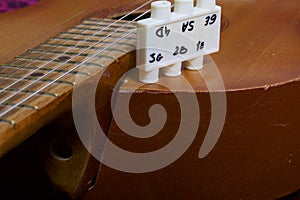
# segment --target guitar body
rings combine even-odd
[[[23,113],[15,115],[20,119],[17,126],[5,120],[1,121],[0,152],[1,159],[0,163],[1,191],[4,196],[8,195],[12,198],[22,198],[27,197],[33,199],[40,198],[44,199],[69,198],[75,199],[81,196],[95,184],[99,170],[99,161],[92,157],[82,144],[79,138],[72,118],[71,107],[72,97],[71,99],[72,84],[61,85],[58,90],[62,95],[54,103],[51,99],[50,104],[43,107],[36,116],[32,115],[23,119]],[[44,0],[32,6],[0,15],[1,32],[0,43],[1,41],[0,61],[1,65],[10,62],[17,56],[23,55],[27,51],[64,31],[85,19],[89,18],[95,15],[98,19],[110,16],[117,16],[129,12],[141,4],[141,2],[112,1],[108,2],[90,1],[50,1]],[[134,67],[135,60],[133,52],[119,58],[118,63],[123,67],[123,71],[113,63],[107,67],[107,73],[113,73],[112,78],[104,79],[105,88],[97,95],[101,100],[96,103],[100,106],[97,110],[101,116],[101,126],[107,132],[111,118],[110,101],[111,88],[106,86],[127,71],[129,67]],[[47,102],[47,99],[39,98],[41,102]],[[1,72],[6,68],[1,66]],[[133,50],[135,46],[130,46]]]
[[[131,96],[129,107],[131,116],[135,123],[141,126],[145,126],[150,123],[148,112],[152,104],[162,104],[168,114],[166,124],[158,134],[144,140],[129,136],[119,127],[110,110],[110,99],[118,81],[126,71],[134,67],[135,60],[134,47],[114,61],[106,65],[105,74],[100,82],[101,91],[97,90],[97,108],[100,124],[110,140],[115,144],[131,152],[142,153],[154,151],[162,148],[175,138],[181,121],[182,110],[175,95],[184,95],[195,94],[201,114],[195,138],[187,149],[177,160],[161,169],[146,173],[130,173],[119,171],[101,164],[96,187],[86,195],[84,199],[116,199],[122,197],[129,199],[135,198],[155,199],[275,199],[288,195],[300,188],[300,159],[299,150],[300,142],[299,129],[300,96],[297,91],[300,86],[299,79],[300,53],[300,5],[296,0],[282,1],[270,0],[261,2],[253,1],[238,1],[227,0],[219,2],[223,9],[220,51],[210,57],[206,57],[204,67],[200,73],[186,70],[181,77],[161,77],[159,84],[141,85],[133,75],[127,75],[125,82],[119,84],[116,95],[116,102],[113,112],[119,114],[126,99]],[[48,123],[37,135],[39,153],[45,166],[46,174],[54,184],[73,198],[80,196],[88,188],[82,189],[85,182],[95,180],[99,165],[82,146],[75,130],[72,119],[58,116],[70,116],[72,91],[68,89],[60,98],[42,109],[39,114],[39,119],[34,114],[10,130],[5,133],[16,137],[0,135],[1,143],[0,152],[2,156]],[[35,6],[0,16],[0,21],[9,32],[3,33],[0,38],[0,42],[6,47],[1,53],[0,60],[3,64],[53,36],[99,11],[94,17],[104,17],[120,15],[136,7],[139,3],[127,5],[127,1],[107,1],[103,2],[89,1],[71,1],[60,1],[59,5],[54,1],[43,1]],[[212,97],[226,94],[226,116],[221,134],[212,149],[199,159],[199,151],[203,146],[209,129],[213,111]],[[66,161],[56,158],[48,152],[48,144],[58,139],[65,141],[73,141],[69,145],[75,154]],[[217,82],[213,65],[219,70],[224,88],[211,90],[209,86]],[[26,24],[34,26],[27,34],[20,34]],[[46,7],[51,8],[46,12],[51,13],[61,9],[60,14],[47,15],[43,12]],[[118,120],[126,124],[129,119],[121,115]],[[184,80],[188,80],[192,88],[183,87]],[[75,174],[68,173],[80,162]],[[75,177],[78,184],[72,185],[70,177]],[[88,81],[84,80],[81,87],[89,87]],[[176,89],[172,91],[163,86],[167,84]],[[27,12],[29,16],[17,21],[20,16],[27,16]],[[187,122],[195,118],[185,118]],[[38,123],[28,122],[36,119]],[[56,118],[55,125],[50,123]],[[65,131],[69,125],[71,131]],[[14,39],[20,38],[19,43]],[[60,135],[59,130],[64,130]]]

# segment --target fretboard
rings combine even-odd
[[[135,24],[124,21],[119,21],[111,25],[115,21],[106,19],[102,20],[95,18],[90,18],[52,38],[1,66],[0,68],[0,157],[30,136],[37,130],[45,124],[54,119],[64,111],[63,107],[63,102],[70,98],[76,77],[79,76],[83,81],[104,70],[120,57],[135,49],[136,44],[135,33]]]

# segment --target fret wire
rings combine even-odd
[[[53,80],[32,94],[30,96],[26,97],[10,108],[1,113],[0,116],[1,117],[19,105],[23,103],[32,97],[39,92],[43,90],[60,79],[66,75],[68,74],[66,73],[64,74],[63,74],[57,78]],[[88,59],[82,62],[82,63],[75,66],[71,69],[68,71],[72,71],[79,67],[88,60]],[[90,57],[88,58],[90,59],[94,57],[92,56]],[[113,43],[110,45],[114,45],[116,43]],[[124,38],[120,38],[119,40],[120,40]]]
[[[79,61],[69,61],[66,63],[63,62],[65,61],[57,60],[53,60],[55,61],[51,61],[51,63],[56,63],[58,64],[56,65],[61,67],[56,67],[49,70],[47,70],[51,73],[53,69],[53,73],[54,72],[58,70],[62,70],[58,68],[62,67],[64,64],[68,64],[72,65],[82,63]],[[31,61],[33,62],[36,61],[44,62],[43,63],[49,64],[50,59],[44,58],[31,58],[23,57],[19,59]],[[87,62],[86,65],[96,66],[100,68],[103,68],[104,66],[102,64],[98,63],[91,62]],[[31,74],[37,71],[46,68],[42,67],[37,69],[38,68],[30,67],[35,69],[32,70],[34,71],[29,72],[29,75],[23,77],[27,77],[31,76]],[[75,71],[74,73],[71,73],[76,75]],[[9,75],[5,74],[8,76],[11,76]],[[24,67],[21,68],[24,69]],[[48,75],[48,74],[49,73],[45,74]],[[4,74],[3,76],[5,77]],[[104,58],[103,56],[102,58]],[[112,57],[111,59],[113,59]],[[44,66],[46,66],[45,64]]]
[[[63,41],[63,43],[54,44],[50,44],[44,43],[48,45],[54,46],[54,48],[60,46],[76,47],[86,48],[87,46],[72,45],[64,44],[62,44],[68,42],[64,40],[66,40],[83,41],[82,39],[68,38],[61,38],[57,37],[57,39],[61,39],[65,41]],[[27,64],[23,66],[21,66],[17,69],[9,73],[8,73],[6,77],[14,73],[20,69],[26,68],[26,66],[27,65],[32,63],[32,62],[37,59],[27,59],[31,61],[26,63]],[[97,37],[98,35],[97,36],[92,34],[74,33],[70,32],[63,32],[61,33],[68,34],[77,36],[80,35],[87,35]],[[65,54],[74,55],[77,53],[67,52],[53,52],[59,54]],[[134,45],[127,43],[119,43],[121,44],[130,46],[134,46]],[[31,69],[35,70],[36,69],[45,69],[41,67],[42,68],[31,67]],[[86,39],[86,41],[91,42],[96,42],[96,40],[92,40]],[[90,63],[92,64],[100,66],[98,67],[103,67],[103,66],[96,63]],[[116,51],[120,51],[125,52],[124,50],[117,49],[113,49]],[[125,38],[128,39],[134,39],[136,38],[130,37]],[[16,56],[16,58],[25,58],[21,56],[20,56]],[[105,41],[101,43],[110,44],[110,42],[105,42]],[[0,65],[6,67],[8,65],[2,64]],[[0,79],[6,78],[5,77],[5,76],[1,76]],[[88,54],[81,54],[82,56],[86,56]],[[0,91],[1,93],[4,88],[1,88]],[[117,38],[116,36],[112,36],[110,37]],[[69,62],[75,64],[77,63],[75,62]],[[55,37],[51,39],[56,39],[56,37]],[[97,47],[93,49],[99,49]],[[30,52],[34,50],[32,50],[27,51]],[[75,72],[71,74],[76,74],[76,72]],[[43,56],[44,55],[40,55],[39,57]],[[34,72],[30,72],[29,74],[33,73]],[[45,60],[45,61],[49,61],[50,62],[49,60]],[[82,33],[84,31],[83,29]],[[46,53],[46,51],[43,52]],[[40,59],[43,60],[45,59]]]
[[[56,44],[58,45],[51,43],[42,43],[42,45],[49,45],[58,46],[73,47],[78,47],[83,49],[85,51],[83,51],[84,53],[87,49],[86,48],[90,46],[75,45],[67,44]],[[118,45],[123,45],[133,47],[135,47],[135,45],[129,43],[123,42],[122,43],[118,43]],[[109,44],[112,42],[106,42],[102,41],[101,43],[96,43],[99,44]],[[64,52],[67,53],[69,52]],[[91,49],[93,49],[92,47]]]
[[[10,75],[14,73],[20,69],[15,69],[17,70],[13,71],[7,75]],[[25,64],[29,64],[33,62],[33,60],[27,63]],[[25,76],[28,76],[32,73],[34,72],[34,71],[30,73]],[[67,42],[68,41],[63,41],[63,43]],[[39,66],[38,68],[35,69],[39,70]],[[2,80],[3,78],[4,77],[0,77]],[[18,56],[14,57],[17,58],[18,58]],[[13,85],[16,83],[12,83]],[[1,88],[0,91],[1,92],[2,92]],[[81,31],[84,32],[84,31],[85,30]],[[10,87],[12,86],[7,86]],[[43,56],[42,54],[41,56]],[[17,80],[16,82],[18,82]]]
[[[74,36],[76,36],[72,38],[64,37],[60,36],[54,37],[43,43],[40,44],[48,44],[46,43],[52,44],[56,42],[54,41],[59,41],[61,40],[69,42],[79,42],[78,45],[85,46],[87,46],[86,43],[98,43],[98,42],[103,40],[102,44],[108,44],[112,42],[106,40],[109,39],[110,39],[114,41],[114,39],[119,39],[117,38],[123,37],[121,36],[125,34],[120,35],[120,37],[111,37],[110,35],[108,38],[106,34],[106,36],[99,39],[100,40],[95,40],[87,39],[95,36],[92,34],[89,35],[88,38],[82,39],[78,38],[80,39],[74,38],[77,36],[84,36],[82,37],[86,36],[81,33],[74,33]],[[121,44],[133,45],[130,43],[137,41],[134,39],[129,39],[128,42],[122,42]],[[73,34],[70,32],[68,32],[68,34]],[[99,44],[101,44],[100,42]]]
[[[6,123],[14,126],[16,124],[14,120],[0,119],[0,123]]]
[[[44,92],[40,92],[37,94],[44,96],[48,96],[57,97],[58,95],[54,93]],[[22,91],[21,92],[21,93],[30,94],[34,93],[36,91],[32,90],[24,90]],[[4,90],[6,91],[13,92],[17,91],[17,89],[10,88],[8,89]]]
[[[90,28],[86,28],[76,27],[76,26],[69,29],[71,30],[77,30],[92,31],[98,31],[98,29],[94,28],[96,29]],[[128,33],[128,31],[118,30],[120,31],[116,31],[116,33]],[[110,30],[104,30],[101,32],[105,32],[109,33],[112,31]],[[132,29],[127,29],[129,30],[133,29],[131,28]]]
[[[92,17],[87,19],[83,20],[85,21],[88,21],[98,23],[100,23],[105,22],[110,20],[106,19],[105,19],[100,22],[98,19],[99,18]],[[119,24],[123,25],[127,23],[127,21],[120,21],[122,20],[118,21],[114,24],[112,25]],[[134,25],[130,24],[131,25],[126,25],[129,27],[134,27]],[[149,1],[145,3],[146,5],[150,3],[152,1]],[[125,17],[122,17],[123,20]],[[128,16],[127,14],[126,18]]]
[[[11,68],[16,68],[20,69],[21,66],[23,70],[24,69],[32,70],[36,68],[32,66],[28,66],[12,65],[6,65],[6,67]],[[91,74],[85,72],[79,71],[75,71],[70,73],[70,74],[88,76]],[[59,69],[58,69],[53,72],[63,73],[67,72],[67,70]],[[52,69],[50,68],[41,68],[38,70],[43,71],[49,71]]]
[[[27,77],[22,80],[29,81],[34,81],[30,83],[32,85],[31,83],[42,82],[48,82],[48,83],[53,81],[53,79],[46,79],[48,78],[43,79],[39,79]],[[65,81],[61,80],[58,80],[54,83],[58,83],[70,85],[74,86],[74,82]],[[17,80],[21,78],[21,76],[11,76],[7,77],[4,78],[8,78],[11,79],[15,79]],[[3,79],[4,75],[3,77],[0,73],[0,77],[2,77]],[[22,90],[19,92],[23,92],[23,88]],[[1,100],[0,104],[3,103]],[[14,93],[17,94],[19,93]],[[64,72],[63,74],[65,74]]]
[[[103,22],[99,22],[98,17],[92,17],[84,19],[84,21],[89,21],[97,23],[104,23],[109,24],[111,20],[112,19],[105,18],[101,21]],[[119,21],[118,21],[114,24],[113,25],[117,24],[121,24],[122,25],[127,24],[127,21],[121,20]],[[136,25],[131,24],[129,24],[125,26],[129,27],[134,26]],[[148,2],[144,3],[145,5],[149,4],[149,0]],[[141,9],[141,5],[140,8],[138,9]],[[122,17],[123,19],[125,18],[123,17]],[[144,7],[143,5],[142,7]]]
[[[135,9],[127,14],[125,15],[121,18],[115,21],[109,25],[105,27],[105,28],[101,30],[96,33],[95,34],[99,33],[113,25],[117,23],[126,17],[140,9],[145,6],[149,4],[152,0],[151,0],[149,1],[148,1]],[[43,66],[39,66],[36,70],[37,70],[41,67],[43,67],[46,65],[41,65]],[[62,55],[58,55],[57,58],[58,58],[63,55],[65,54],[60,54]],[[30,73],[26,75],[24,76],[29,76],[30,74]],[[78,44],[85,42],[83,41]],[[1,90],[0,90],[1,93],[3,91]],[[53,60],[54,61],[56,58],[53,59]],[[107,35],[109,36],[112,34]],[[116,31],[118,31],[117,29]],[[107,38],[106,36],[105,38]],[[51,62],[50,60],[49,62]],[[17,80],[16,82],[18,82]],[[10,87],[9,85],[8,87]]]
[[[99,39],[89,39],[85,41],[90,42],[95,42],[99,41],[100,38],[101,40],[101,37],[105,37],[107,35],[102,34],[104,35],[96,35],[85,33],[81,33],[79,34],[71,32],[63,32],[61,33],[62,35],[66,34],[78,36],[78,35],[82,35],[89,36],[98,37]],[[53,37],[53,39],[66,39],[70,40],[81,41],[85,39],[75,38],[70,38],[58,36],[57,37]],[[125,39],[132,40],[136,40],[136,37],[128,37]],[[119,38],[119,36],[110,36],[110,38]]]
[[[23,68],[23,66],[7,74],[6,75],[8,76],[14,73]],[[9,64],[0,64],[0,67],[7,68],[5,67]],[[5,75],[4,77],[0,77],[0,80],[4,80],[2,79],[5,78]],[[1,88],[0,91],[1,92],[2,92]],[[17,60],[13,61],[16,62],[16,61]],[[28,63],[30,63],[29,61]],[[12,84],[14,84],[13,82]]]
[[[110,24],[111,23],[111,19],[104,18],[103,20],[99,21],[99,18],[97,17],[91,17],[83,20],[84,21],[89,21],[97,23],[106,23],[106,25]],[[116,23],[112,24],[112,26],[116,24],[118,24],[122,25],[127,24],[127,21],[120,20],[116,20]],[[137,10],[142,8],[143,7],[151,2],[152,1],[147,1],[149,2],[144,3],[144,6],[142,5],[141,7],[140,5],[138,9],[134,9],[137,11]],[[135,25],[131,24],[125,26],[129,27],[135,27]],[[121,18],[124,19],[124,17]],[[128,14],[127,15],[128,17]]]
[[[16,107],[23,108],[27,108],[32,110],[36,110],[40,109],[36,106],[32,106],[27,104],[19,104],[21,105],[17,105]],[[4,102],[6,103],[2,103],[1,105],[11,107],[15,106],[17,104],[12,103]]]
[[[25,68],[27,68],[27,67],[31,67],[37,69],[34,66],[36,65],[40,65],[45,63],[46,62],[47,62],[47,65],[45,66],[53,66],[53,67],[44,67],[39,69],[39,70],[41,69],[45,68],[46,69],[50,69],[47,71],[51,71],[54,67],[56,69],[53,70],[68,70],[68,67],[67,69],[65,68],[71,65],[74,65],[69,63],[64,63],[60,68],[56,68],[56,66],[60,64],[59,62],[50,62],[37,60],[34,60],[32,63],[34,64],[31,66],[26,66]],[[90,63],[90,62],[85,65],[87,67],[93,66],[94,67],[103,68],[104,66],[103,64],[99,63],[97,65],[93,65],[93,63]],[[8,64],[9,66],[13,66],[17,67],[21,65],[19,64],[15,64],[17,65],[12,64]],[[17,61],[27,61],[24,59],[20,59]],[[23,65],[21,69],[23,69],[24,68]],[[37,70],[35,70],[37,71],[39,71]]]
[[[61,63],[65,61],[58,60],[54,60],[52,61],[51,59],[43,58],[38,58],[40,57],[34,58],[22,56],[16,56],[16,58],[27,60],[40,61],[44,61],[51,62],[49,61]],[[73,61],[69,61],[66,63],[71,64],[76,64],[81,62]],[[44,55],[46,54],[42,54],[42,56]]]
[[[49,52],[57,54],[65,53],[63,51],[55,50],[43,50],[36,48],[34,49],[29,50],[29,52],[36,52],[45,53]],[[114,52],[112,51],[126,53],[126,51],[121,49],[111,48],[107,50],[112,52]],[[84,56],[93,55],[95,54],[89,53],[82,53],[81,56]],[[74,55],[77,53],[75,52],[66,52],[66,54],[70,55]],[[99,46],[98,50],[100,50],[104,48],[100,48]],[[73,51],[76,48],[72,48]],[[55,49],[54,47],[53,49]]]
[[[43,57],[37,56],[39,57],[34,57],[34,53],[33,55],[28,55],[20,57],[18,58],[25,60],[26,60],[42,61],[47,62],[48,65],[51,61],[53,62],[62,63],[65,61],[61,60],[56,60],[52,61],[52,57],[56,55],[57,54],[53,54],[47,53],[49,54],[43,54]],[[92,61],[87,62],[88,65],[93,65],[101,67],[103,67],[103,65],[102,64],[98,64],[98,60],[101,59],[106,59],[114,61],[118,58],[112,55],[100,54],[94,54],[94,58],[96,58],[97,62],[90,60]],[[76,57],[73,57],[72,60],[68,61],[67,64],[78,64],[82,62],[87,56],[83,56],[80,54],[81,55],[76,55]],[[39,55],[39,54],[40,53],[36,54]]]
[[[64,61],[60,60],[53,60],[45,58],[38,58],[22,57],[18,57],[18,58],[27,60],[40,61],[46,61],[48,65],[51,62],[64,63]],[[82,62],[79,61],[75,61],[69,60],[71,61],[66,62],[66,64],[77,64]],[[86,64],[92,65],[96,65],[100,67],[104,67],[101,64],[89,62]],[[108,56],[102,55],[96,55],[97,58],[104,58],[104,57],[108,58]],[[114,60],[116,58],[111,57],[109,58]],[[38,71],[40,69],[39,67]],[[32,73],[31,71],[30,75]],[[43,55],[45,55],[44,53]],[[80,56],[79,54],[78,56]]]
[[[90,17],[92,18],[85,19],[85,21],[91,21],[99,23],[97,22],[99,22],[98,18],[94,17]],[[119,24],[124,24],[128,22],[120,21],[119,21],[116,23],[115,24],[121,23]],[[149,2],[146,2],[147,5]],[[123,17],[122,16],[122,18],[123,18]],[[107,20],[107,19],[106,18],[106,20]],[[105,21],[105,20],[104,19],[104,21]],[[130,26],[130,25],[129,24],[129,26]]]
[[[82,22],[82,23],[78,25],[88,24],[86,25],[89,25],[103,27],[109,25],[110,22],[111,24],[111,21],[104,19],[100,21],[97,18],[97,23],[92,24],[90,23],[85,23],[88,21],[95,21],[93,20],[87,19],[83,21]],[[60,32],[63,34],[75,35],[76,36],[81,35],[92,36],[94,35],[92,34],[82,33],[86,30],[82,30],[80,33],[66,32]],[[123,24],[127,22],[117,21],[116,24]],[[123,28],[130,29],[131,27],[134,28],[135,28],[135,26],[128,26]],[[136,39],[133,37],[127,37],[127,39]],[[11,72],[10,74],[14,73],[16,71],[20,69],[16,69],[16,70]],[[111,25],[111,27],[115,27],[118,28],[118,26]],[[58,46],[64,45],[59,43],[59,44],[55,45]],[[93,36],[95,37],[98,37],[98,33],[97,35]],[[30,64],[32,61],[31,61],[26,64]],[[86,46],[81,46],[84,48],[86,48]],[[121,51],[120,49],[116,49],[116,50]],[[74,39],[75,41],[75,38],[71,38],[69,39]],[[3,64],[0,64],[0,66],[3,66]],[[99,35],[100,36],[106,36],[104,35]],[[76,46],[74,45],[69,45],[72,46]],[[57,52],[60,53],[64,53],[62,52]],[[1,79],[4,77],[0,77]],[[0,88],[0,92],[2,92],[1,90]],[[62,42],[65,43],[65,41]],[[123,49],[124,53],[125,51]],[[101,23],[103,24],[98,24]],[[113,37],[115,36],[110,36]]]
[[[107,26],[103,29],[96,33],[95,34],[95,35],[99,33],[100,32],[104,31],[105,29],[110,27],[114,25],[115,24],[119,23],[120,21],[134,12],[145,6],[152,1],[149,1],[140,6],[136,9],[132,11],[118,20],[117,20],[112,23],[108,25],[110,26]],[[86,30],[82,30],[81,32],[85,31]],[[83,41],[78,44],[85,42]],[[43,67],[45,66],[41,66],[39,67]],[[29,75],[31,74],[27,74],[27,76]],[[58,57],[61,55],[56,56]],[[1,89],[0,92],[2,92]],[[38,67],[37,70],[39,69]]]
[[[95,26],[101,27],[106,26],[104,24],[102,24],[104,25],[100,24],[97,23],[93,24],[86,22],[90,20],[86,20],[82,21],[83,26],[84,25]],[[129,27],[131,26],[127,27],[123,27],[126,29],[135,28],[133,27]],[[116,26],[112,25],[111,27],[116,28],[120,27],[118,26]]]
[[[123,24],[123,22],[121,21],[118,22],[117,20],[116,24]],[[16,71],[20,69],[16,69],[16,70],[11,72],[10,74],[14,73]],[[105,18],[104,20],[100,21],[103,23],[106,22]],[[110,27],[117,27],[119,26],[115,26],[113,25]],[[108,23],[106,25],[110,23],[111,23],[111,22],[107,20]],[[80,31],[82,32],[86,31],[84,30]],[[3,77],[0,77],[0,79],[3,79]],[[3,64],[0,64],[0,68],[2,65]],[[72,34],[70,32],[67,34]],[[3,91],[1,90],[0,90],[1,93]],[[98,22],[99,24],[99,20],[97,20]],[[88,20],[83,20],[85,21],[89,20],[87,19]],[[130,27],[125,27],[128,28]],[[90,35],[92,34],[87,34]],[[31,63],[30,61],[29,64]],[[122,20],[121,18],[120,20]],[[105,26],[104,24],[103,26]]]
[[[120,29],[124,27],[123,26],[126,26],[126,24],[130,24],[134,21],[140,18],[149,12],[150,12],[150,9],[148,10],[137,17],[133,20],[123,25]],[[150,3],[153,0],[150,0],[129,13],[128,12],[127,16],[132,13],[136,11]],[[137,30],[135,29],[131,32],[130,32],[116,41],[110,45],[107,46],[109,47],[115,44],[129,35],[133,32]],[[87,61],[94,57],[95,56],[90,56],[92,57],[88,57],[88,59],[83,61],[81,64],[77,65],[73,68],[70,70],[68,70],[68,72],[72,71],[77,68],[83,64]],[[7,113],[12,110],[15,106],[14,106],[0,114],[0,117],[4,116]],[[31,94],[28,99],[27,97],[20,101],[19,104],[21,104],[33,96]],[[24,89],[25,89],[35,82],[31,82],[33,83],[29,84],[18,91],[22,91]],[[91,48],[97,44],[98,44],[102,41],[98,41],[100,42],[96,43],[90,47],[89,47],[85,50],[83,52]],[[4,103],[3,102],[12,97],[9,97],[4,100],[0,101],[0,103]],[[62,77],[63,77],[68,73],[64,74],[60,77],[59,76],[57,80],[58,80]],[[65,63],[72,59],[71,58],[67,60],[66,59]],[[101,53],[105,50],[102,50],[98,53]],[[43,78],[46,74],[43,76],[42,76],[38,78]],[[42,87],[42,91],[45,88],[47,87]],[[33,93],[34,96],[34,94],[39,92],[39,89],[37,92]],[[107,38],[112,34],[110,34],[105,38]],[[56,81],[56,79],[51,82],[52,83]],[[115,24],[116,20],[115,22],[111,24],[111,25]],[[48,87],[49,85],[50,84],[45,85]],[[116,21],[119,21],[123,18],[120,19]],[[125,18],[126,15],[122,17]],[[82,53],[81,51],[78,55],[81,53]],[[52,69],[51,71],[48,73],[51,73]],[[17,103],[16,106],[18,105]]]

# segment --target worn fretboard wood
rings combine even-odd
[[[121,57],[135,49],[135,24],[121,21],[107,28],[114,20],[100,20],[96,18],[90,18],[73,27],[67,31],[56,36],[10,61],[0,66],[0,116],[2,112],[0,119],[0,157],[30,136],[41,127],[58,116],[68,108],[70,108],[71,102],[71,93],[77,77],[84,82],[96,74],[101,72]],[[18,103],[29,96],[33,96],[19,105]],[[88,58],[89,60],[82,64],[80,64]],[[92,46],[89,50],[84,50]],[[6,111],[13,108],[10,112]],[[123,37],[124,39],[116,41]],[[91,60],[90,56],[94,56]]]

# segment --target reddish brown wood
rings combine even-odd
[[[199,81],[199,76],[195,73],[185,70],[184,75],[192,82],[198,97],[202,113],[199,132],[195,141],[189,149],[180,159],[170,166],[159,171],[146,174],[131,174],[119,172],[103,166],[94,198],[114,199],[119,197],[130,198],[157,199],[183,198],[228,199],[248,198],[253,199],[270,199],[283,196],[299,188],[300,180],[297,175],[299,171],[299,138],[298,134],[299,126],[299,96],[297,92],[299,88],[299,57],[300,5],[296,0],[282,1],[275,0],[261,1],[241,1],[225,0],[218,3],[223,6],[223,15],[228,19],[227,28],[223,28],[221,39],[221,51],[212,56],[222,74],[227,94],[228,108],[225,126],[220,140],[209,156],[204,159],[196,158],[209,122],[210,110],[210,102],[204,82]],[[90,6],[94,1],[73,1],[69,5],[66,0],[58,6],[57,1],[51,1],[50,6],[50,11],[45,12],[45,1],[30,8],[2,15],[0,19],[5,31],[1,37],[0,41],[7,50],[1,51],[1,63],[40,43],[47,38],[72,25],[94,11],[101,9],[100,16],[109,15],[128,2],[124,1],[110,1],[100,2],[98,6]],[[142,93],[135,93],[132,101],[136,103],[132,111],[133,118],[140,117],[147,108],[139,102],[150,105],[156,101],[168,104],[171,115],[167,130],[162,137],[154,137],[152,142],[148,140],[137,142],[120,131],[114,122],[110,125],[110,138],[122,147],[137,151],[148,151],[165,145],[176,132],[174,125],[178,119],[178,111],[172,93],[157,85],[147,85],[141,88]],[[10,128],[13,133],[17,132],[13,145],[8,146],[4,152],[16,145],[38,129],[58,116],[63,111],[70,108],[70,90],[62,95],[61,99],[54,102],[47,112],[41,112],[33,118],[26,118],[30,121],[39,122],[37,126],[26,125],[14,130],[11,126],[3,128]],[[115,82],[121,74],[134,64],[134,54],[128,54],[121,63],[125,68],[117,68],[116,62],[108,72],[107,79],[103,80],[107,89],[106,97],[114,86]],[[129,95],[128,90],[136,84],[136,80],[130,80],[127,84],[122,86],[119,98],[123,95]],[[208,66],[200,72],[212,82],[213,78]],[[109,107],[105,98],[101,113],[109,113]],[[178,84],[179,78],[162,78]],[[148,119],[141,117],[140,124],[146,124]],[[181,88],[178,92],[188,93],[187,89]],[[110,117],[107,117],[105,125],[109,125]],[[61,15],[53,14],[62,9]],[[49,12],[54,20],[48,20]],[[66,14],[64,10],[69,10],[72,15]],[[40,115],[48,117],[40,119]],[[24,33],[27,27],[31,29]],[[55,28],[48,31],[48,27]],[[34,10],[36,14],[30,15]],[[45,27],[40,29],[36,27]]]
[[[221,50],[212,56],[221,73],[226,90],[227,100],[227,114],[224,128],[220,139],[215,147],[209,155],[203,159],[198,159],[198,153],[210,121],[211,110],[210,100],[205,83],[199,74],[191,71],[184,71],[184,76],[190,81],[196,92],[201,110],[201,119],[197,136],[192,145],[184,155],[170,166],[151,173],[135,174],[122,172],[103,166],[100,173],[98,185],[94,191],[87,195],[86,199],[102,198],[107,199],[115,199],[121,196],[130,199],[271,199],[282,197],[300,188],[299,170],[300,156],[299,152],[300,140],[299,132],[300,128],[299,122],[300,102],[299,90],[300,44],[300,4],[297,0],[283,1],[272,0],[264,1],[239,1],[226,0],[218,2],[223,8],[223,20],[227,18],[227,27],[221,34]],[[131,92],[139,84],[135,79],[131,79],[121,87],[118,99],[132,94],[130,112],[135,122],[141,125],[149,124],[148,111],[150,105],[158,103],[164,105],[168,113],[168,119],[163,131],[151,138],[142,140],[130,137],[117,126],[116,122],[112,122],[110,129],[110,139],[119,146],[127,150],[137,152],[146,152],[153,151],[162,147],[171,141],[177,130],[180,119],[178,104],[172,93],[158,84],[162,82],[168,82],[178,86],[177,93],[189,94],[186,89],[180,87],[181,78],[171,78],[161,77],[159,83],[147,85],[140,87],[138,92]],[[200,74],[208,81],[216,81],[209,67],[210,63],[206,63]]]
[[[0,57],[0,63],[2,64],[10,60],[15,56],[23,53],[27,50],[34,47],[42,42],[64,30],[65,30],[79,22],[83,19],[97,12],[98,12],[98,16],[104,17],[131,10],[139,5],[143,3],[143,1],[128,2],[124,1],[108,1],[88,0],[84,1],[76,0],[41,0],[40,2],[32,6],[6,13],[0,15],[0,22],[1,26],[0,39],[1,46]]]
[[[27,97],[33,96],[0,118],[0,157],[32,135],[40,128],[54,119],[58,117],[64,112],[71,110],[71,95],[75,80],[77,79],[76,84],[83,85],[88,84],[90,80],[99,73],[103,73],[110,65],[110,69],[106,73],[113,73],[115,76],[119,71],[124,72],[128,69],[128,60],[125,54],[135,49],[135,40],[125,38],[122,42],[127,45],[117,44],[113,45],[114,51],[109,50],[101,52],[102,57],[97,57],[88,61],[89,66],[83,65],[83,68],[78,67],[70,73],[66,73],[87,58],[87,54],[96,54],[97,51],[91,50],[80,56],[73,57],[75,53],[79,53],[82,49],[74,49],[62,46],[65,45],[76,45],[80,44],[85,49],[96,43],[106,37],[105,33],[89,42],[73,41],[71,37],[76,37],[67,33],[59,34],[56,39],[50,39],[37,47],[21,55],[7,63],[2,65],[0,69],[0,75],[2,79],[0,86],[1,90],[5,88],[0,97],[4,101],[0,108],[0,112],[4,112]],[[104,48],[111,44],[118,39],[119,35],[113,34],[111,39],[106,39],[104,44],[97,46]],[[103,90],[98,92],[105,104],[109,97],[107,91],[111,89],[104,86]],[[110,112],[106,112],[102,117],[104,121],[105,127],[109,127],[110,117]],[[88,28],[94,26],[93,21],[88,24],[80,24],[75,27],[79,28]],[[105,27],[115,21],[113,20],[102,20],[102,26]],[[121,22],[107,31],[114,31],[125,22]],[[61,63],[64,59],[72,58],[72,63],[65,64]],[[66,51],[74,54],[65,54],[68,56],[58,56]],[[79,39],[83,40],[90,36],[85,35],[81,35]],[[90,34],[94,34],[97,30],[85,31]],[[129,31],[128,27],[135,28],[134,24],[128,26],[125,33]],[[105,110],[105,106],[98,102],[102,110]],[[64,74],[64,76],[57,81],[53,81]],[[80,35],[81,30],[77,30],[76,34]],[[38,90],[43,87],[47,87],[41,91]],[[62,45],[57,49],[56,45]],[[134,34],[127,36],[134,37]],[[121,66],[123,62],[126,66]]]

